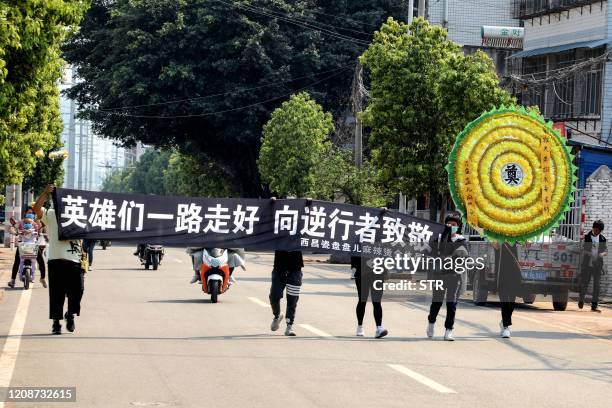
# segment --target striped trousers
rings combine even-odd
[[[272,274],[272,281],[269,298],[273,313],[275,317],[279,317],[281,308],[280,303],[286,288],[287,295],[286,316],[289,325],[293,323],[302,283],[302,271],[299,269],[288,271],[273,269]]]

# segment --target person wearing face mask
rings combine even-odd
[[[601,311],[598,307],[601,276],[603,272],[603,259],[607,254],[607,240],[602,234],[604,227],[603,221],[598,220],[593,223],[592,229],[584,238],[584,242],[583,261],[581,271],[581,280],[578,306],[581,310],[584,305],[585,295],[592,276],[593,280],[593,292],[591,302],[591,311],[600,313]]]
[[[20,242],[25,235],[34,234],[39,234],[41,230],[41,225],[34,219],[36,218],[34,212],[31,207],[27,209],[23,219],[16,227]],[[44,248],[40,247],[38,252],[37,259],[38,268],[41,276],[40,281],[43,287],[47,288],[46,277],[46,266],[43,254]],[[15,250],[15,258],[11,273],[11,278],[8,284],[9,287],[14,288],[17,274],[19,270],[20,260],[19,250]]]
[[[454,341],[453,331],[457,304],[462,284],[462,274],[457,273],[453,270],[434,271],[434,279],[444,281],[441,290],[436,285],[432,295],[432,302],[428,316],[427,337],[432,338],[434,337],[435,322],[443,301],[446,295],[446,306],[447,310],[445,322],[445,331],[444,340],[449,341]],[[448,233],[443,234],[439,247],[439,256],[445,259],[452,258],[464,258],[468,256],[467,241],[465,237],[461,235],[461,216],[458,214],[449,214],[445,219],[445,223],[450,230]]]

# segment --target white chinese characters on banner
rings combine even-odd
[[[137,224],[134,229],[136,231],[143,231],[144,211],[144,204],[138,203],[138,204],[133,201],[129,201],[124,200],[122,204],[118,213],[118,217],[122,220],[120,225],[121,231],[132,231],[132,218],[133,214],[132,212],[135,208],[138,212],[137,219]]]
[[[199,233],[200,229],[201,223],[203,219],[200,215],[202,207],[194,204],[193,202],[189,204],[179,204],[177,210],[177,221],[175,231],[178,232],[187,231],[187,233]]]
[[[242,205],[239,204],[233,212],[234,218],[234,229],[231,231],[234,233],[245,231],[246,234],[249,235],[253,234],[254,228],[255,223],[259,221],[259,217],[256,216],[260,208],[256,206],[246,206],[246,211],[242,211]],[[247,227],[244,226],[245,223],[249,223]]]
[[[87,202],[87,200],[78,195],[75,199],[71,194],[67,196],[62,198],[62,202],[65,203],[64,210],[60,216],[61,218],[67,220],[61,223],[61,227],[66,227],[74,224],[75,225],[82,228],[86,228],[87,224],[87,218],[84,207]]]
[[[89,205],[92,210],[89,219],[89,224],[93,227],[98,227],[103,230],[110,229],[115,229],[116,206],[113,201],[105,198],[100,202],[99,198],[95,198],[94,202]]]
[[[284,205],[283,210],[278,210],[275,212],[274,223],[274,234],[278,234],[282,231],[288,231],[290,235],[296,235],[298,226],[298,210],[290,210],[288,205]]]

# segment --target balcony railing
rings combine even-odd
[[[602,0],[514,0],[514,18],[518,18],[523,19],[532,18],[552,13],[564,11],[576,7],[585,6],[602,2]]]

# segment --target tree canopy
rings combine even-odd
[[[160,148],[176,148],[201,162],[211,160],[233,179],[231,183],[239,186],[241,195],[254,196],[265,194],[258,179],[256,163],[263,124],[269,119],[271,111],[290,95],[305,89],[329,111],[338,112],[343,110],[348,100],[354,60],[367,46],[375,29],[390,15],[402,17],[406,14],[404,0],[323,0],[304,2],[284,0],[117,0],[113,1],[95,0],[78,33],[64,48],[66,59],[77,66],[77,75],[84,80],[73,88],[69,94],[77,100],[98,133],[129,145],[138,141]]]
[[[456,137],[466,125],[485,111],[502,104],[510,104],[514,101],[509,94],[498,86],[499,82],[493,63],[487,55],[479,51],[471,55],[464,55],[459,45],[447,39],[447,31],[440,27],[431,25],[422,18],[415,19],[410,27],[390,18],[375,35],[373,42],[361,57],[362,62],[368,71],[371,83],[369,92],[371,97],[362,117],[370,132],[369,141],[374,163],[380,169],[382,181],[389,190],[396,192],[400,191],[413,197],[430,193],[434,196],[447,191],[447,175],[444,168]]]
[[[60,43],[72,29],[77,25],[89,2],[82,0],[51,0],[19,1],[0,1],[0,185],[22,182],[23,177],[31,174],[37,162],[34,152],[40,149],[48,150],[55,147],[62,128],[59,110],[59,94],[57,83],[61,76],[63,63],[60,57]]]
[[[293,96],[280,107],[273,112],[270,120],[264,127],[258,166],[262,181],[269,184],[270,190],[283,197],[292,196],[303,198],[315,191],[316,185],[315,168],[322,163],[332,148],[329,136],[334,128],[331,114],[325,111],[306,93],[301,93]]]

